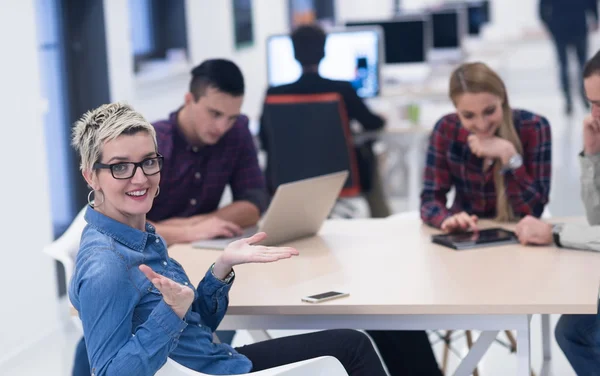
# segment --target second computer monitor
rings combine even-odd
[[[457,8],[450,8],[435,10],[431,13],[432,18],[433,36],[433,49],[457,49],[461,47],[462,43],[463,32],[461,22],[465,22],[461,17],[460,8],[456,7]]]
[[[466,3],[468,8],[468,31],[469,35],[474,36],[479,35],[481,30],[482,26],[490,21],[489,8],[489,0],[478,0],[476,1],[469,1]]]
[[[380,29],[374,28],[349,28],[345,30],[328,32],[325,46],[325,56],[318,66],[318,73],[325,78],[350,82],[361,97],[373,97],[378,95],[380,90],[379,68],[382,43],[382,37]],[[290,35],[271,35],[267,40],[267,57],[268,85],[277,86],[294,82],[302,75],[302,66],[295,60],[293,45]]]
[[[385,55],[385,64],[424,63],[427,59],[427,53],[431,45],[431,27],[430,18],[426,15],[412,15],[395,18],[391,20],[365,21],[355,21],[346,23],[346,26],[380,26],[384,33]]]

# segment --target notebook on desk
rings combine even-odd
[[[266,232],[268,237],[259,244],[270,246],[278,245],[293,240],[316,235],[332,209],[348,176],[348,171],[334,173],[306,179],[280,185],[277,189],[270,205],[264,216],[257,226],[246,228],[241,236],[233,238],[219,238],[191,243],[194,248],[215,249],[224,249],[233,241],[249,237],[258,232]]]

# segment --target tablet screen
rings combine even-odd
[[[474,242],[479,243],[484,243],[500,241],[507,240],[515,237],[512,232],[502,229],[487,229],[476,232],[471,232],[452,234],[446,235],[448,241],[452,243]]]
[[[516,235],[512,232],[501,228],[494,228],[478,231],[480,232],[470,232],[434,235],[432,237],[433,242],[452,248],[461,250],[487,246],[514,243],[518,242]]]

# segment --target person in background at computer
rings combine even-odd
[[[185,94],[183,106],[170,114],[168,119],[153,123],[157,133],[158,150],[164,156],[165,164],[162,174],[161,190],[166,193],[156,198],[148,217],[169,245],[176,243],[186,243],[218,237],[230,237],[241,234],[242,228],[255,225],[268,205],[268,195],[264,177],[258,163],[257,152],[248,125],[248,118],[240,113],[245,91],[243,74],[234,62],[222,59],[210,59],[193,68],[189,91]],[[218,209],[226,185],[230,185],[233,196],[233,203]]]
[[[248,118],[240,113],[245,88],[242,72],[232,61],[219,59],[205,61],[193,69],[189,90],[184,97],[184,105],[169,115],[169,119],[153,123],[157,135],[158,149],[165,159],[161,175],[161,194],[155,198],[152,209],[147,213],[147,218],[169,245],[219,237],[230,237],[241,234],[243,227],[255,225],[260,215],[267,208],[268,198],[264,177],[258,164],[256,148],[248,127]],[[90,370],[85,354],[85,344],[83,338],[77,347],[74,370]],[[225,188],[228,183],[231,187],[234,202],[220,209],[218,207]],[[231,344],[236,331],[217,331],[220,342]],[[74,376],[82,373],[74,371]]]
[[[371,112],[366,105],[358,95],[350,82],[332,80],[321,77],[318,72],[319,63],[325,56],[326,33],[317,24],[299,26],[291,35],[295,57],[302,67],[303,72],[300,78],[294,83],[268,88],[266,95],[289,94],[314,94],[335,92],[342,96],[349,120],[357,120],[362,126],[364,130],[373,131],[383,129],[385,122],[384,118]],[[383,189],[377,166],[377,160],[372,148],[374,142],[367,142],[356,147],[358,168],[362,187],[369,205],[371,216],[377,218],[388,217],[391,213]],[[268,143],[265,132],[260,132],[261,144],[267,153]]]
[[[496,73],[483,63],[468,63],[460,66],[450,75],[449,94],[457,112],[442,117],[437,123],[431,135],[427,155],[423,188],[421,195],[421,217],[424,222],[447,232],[466,230],[476,230],[478,217],[493,218],[499,221],[514,221],[528,215],[540,217],[548,200],[551,181],[551,132],[549,122],[543,117],[524,110],[511,109],[504,83]],[[451,188],[455,188],[455,199],[451,208],[447,208],[447,195]]]
[[[573,109],[570,85],[568,63],[568,51],[570,47],[575,50],[579,64],[581,78],[583,67],[587,59],[588,49],[588,31],[598,31],[598,0],[540,0],[539,5],[540,17],[550,34],[556,49],[560,70],[560,80],[565,100],[565,114],[571,114]],[[583,82],[580,82],[580,90],[585,108],[589,108],[583,88]]]
[[[584,137],[583,150],[579,155],[581,166],[581,194],[589,225],[571,224],[567,223],[551,225],[540,220],[529,216],[521,220],[517,226],[516,233],[522,244],[545,245],[553,244],[568,249],[576,249],[596,251],[600,252],[600,51],[587,62],[583,73],[586,96],[591,103],[591,114],[583,120],[583,133]],[[555,329],[555,336],[560,347],[566,356],[577,375],[595,375],[600,373],[600,315],[562,315]]]
[[[381,362],[367,336],[355,330],[332,330],[274,339],[236,348],[220,343],[213,343],[212,335],[227,312],[229,291],[235,278],[234,266],[250,263],[269,263],[298,255],[298,250],[288,247],[268,247],[255,245],[267,236],[264,232],[231,243],[216,259],[195,289],[181,265],[169,257],[166,242],[145,219],[155,199],[163,194],[159,189],[163,159],[158,150],[155,128],[128,105],[113,103],[101,106],[83,115],[73,128],[73,144],[80,156],[82,175],[92,190],[85,216],[87,224],[83,231],[75,265],[75,271],[69,287],[69,297],[80,316],[91,362],[91,375],[153,375],[164,365],[168,358],[195,371],[212,374],[243,374],[322,356],[335,356],[350,375],[386,375]]]

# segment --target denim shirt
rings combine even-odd
[[[198,287],[194,289],[180,264],[169,257],[164,240],[156,234],[152,225],[146,224],[146,232],[135,229],[110,218],[89,207],[84,217],[88,224],[82,234],[80,249],[77,256],[75,270],[69,289],[69,296],[82,321],[85,339],[93,375],[154,375],[165,363],[168,357],[181,364],[196,371],[217,375],[247,373],[252,369],[251,361],[226,344],[213,344],[212,336],[226,312],[228,304],[228,293],[231,285],[218,280],[209,269]],[[158,273],[195,290],[195,300],[182,321],[165,302],[160,293],[138,268],[139,264],[146,264]]]

